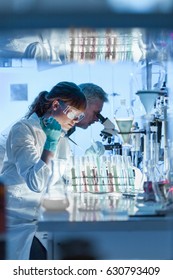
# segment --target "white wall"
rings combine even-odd
[[[102,113],[105,117],[109,117],[114,123],[113,115],[115,110],[119,105],[120,98],[126,98],[129,102],[136,97],[136,104],[134,109],[136,115],[144,113],[143,107],[135,94],[136,91],[140,89],[136,81],[140,79],[136,74],[138,70],[134,63],[121,62],[117,63],[106,62],[89,63],[73,63],[43,71],[39,71],[35,68],[1,68],[0,71],[0,131],[4,130],[4,129],[19,118],[25,114],[29,106],[41,90],[49,90],[57,83],[61,81],[72,81],[78,84],[86,82],[92,82],[102,87],[109,95],[109,103],[104,105]],[[92,139],[101,141],[100,132],[104,127],[99,123],[91,125],[87,130],[79,129],[70,137],[75,141],[85,150],[90,144]],[[10,101],[10,84],[14,84],[27,83],[28,85],[28,101]],[[81,150],[72,145],[72,149],[76,154],[81,153]],[[113,97],[111,93],[117,93],[121,95]],[[170,67],[172,70],[172,65]]]
[[[0,130],[2,130],[24,114],[27,110],[28,106],[31,101],[32,97],[31,95],[36,71],[34,69],[6,68],[2,69],[1,67],[0,72],[0,121],[1,119],[0,126]],[[27,83],[28,85],[28,89],[29,93],[28,96],[28,101],[11,101],[10,96],[10,85],[13,84],[25,84]]]

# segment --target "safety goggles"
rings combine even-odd
[[[80,122],[85,116],[86,115],[82,112],[83,113],[79,112],[81,113],[76,112],[79,111],[75,108],[69,105],[66,105],[63,101],[59,100],[60,107],[62,108],[63,112],[67,117],[68,118],[71,120],[74,120],[76,122]]]

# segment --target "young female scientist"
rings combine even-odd
[[[62,129],[67,131],[84,117],[84,113],[86,106],[86,100],[84,95],[80,89],[76,84],[69,82],[60,82],[51,89],[50,92],[45,91],[41,92],[31,105],[29,111],[25,117],[12,126],[7,139],[6,146],[6,153],[0,178],[7,187],[6,198],[7,224],[7,259],[46,259],[46,251],[44,241],[37,231],[36,225],[38,212],[42,195],[46,187],[51,174],[51,162],[55,154],[58,141],[61,135]]]

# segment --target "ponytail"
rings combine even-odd
[[[47,99],[48,93],[47,91],[43,91],[41,92],[40,92],[38,96],[37,96],[33,102],[29,107],[29,111],[28,112],[25,116],[27,118],[28,118],[34,113],[35,113],[39,116],[37,117],[42,117],[47,111],[51,106],[52,102],[52,101]]]

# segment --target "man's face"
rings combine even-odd
[[[96,99],[94,103],[88,103],[87,107],[85,111],[85,115],[84,119],[83,119],[78,123],[75,125],[78,127],[85,129],[89,126],[95,122],[97,122],[98,121],[97,114],[101,112],[103,107],[103,101],[99,100],[101,99]]]

